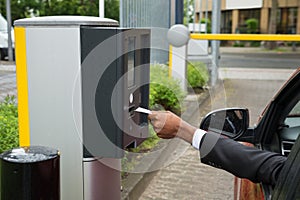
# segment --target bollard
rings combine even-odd
[[[59,151],[52,148],[40,146],[31,146],[27,147],[19,147],[5,152],[0,155],[0,177],[1,200],[56,200],[60,199],[60,180]]]

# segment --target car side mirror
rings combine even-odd
[[[214,132],[219,133],[228,137],[232,139],[236,139],[237,138],[247,131],[247,130],[249,126],[249,113],[248,109],[242,108],[225,108],[227,109],[222,109],[213,111],[207,114],[202,121],[200,125],[200,129],[201,129]]]

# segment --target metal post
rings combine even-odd
[[[194,0],[193,11],[193,33],[195,33],[195,27],[196,13],[196,0]]]
[[[208,16],[208,0],[206,0],[206,4],[205,2],[206,6],[205,10],[206,8],[205,13],[205,20],[206,18],[205,22],[205,26],[206,28],[205,33],[207,33],[208,27],[208,22],[207,24]]]
[[[187,17],[187,25],[189,26],[190,17],[189,16],[189,10],[190,4],[190,0],[187,0],[187,13],[186,11]]]
[[[120,0],[119,13],[119,17],[120,27],[123,27],[124,26],[123,21],[123,0]]]
[[[99,0],[99,17],[104,18],[105,14],[104,6],[105,6],[104,0]]]
[[[199,21],[198,19],[199,24],[201,24],[202,14],[202,0],[199,0],[199,6],[200,4],[199,9]]]
[[[11,27],[11,9],[10,0],[6,0],[6,10],[7,26],[8,42],[8,59],[9,61],[13,61],[13,55],[12,44]]]
[[[218,74],[219,56],[219,50],[220,42],[215,40],[213,40],[212,43],[212,59],[211,78],[211,85],[213,88],[216,84],[218,79]],[[220,33],[220,23],[221,7],[220,9],[221,4],[221,0],[214,0],[212,3],[212,33],[215,34]]]
[[[176,14],[175,20],[175,24],[183,24],[183,20],[184,12],[183,7],[184,9],[183,0],[176,0],[176,4],[175,8],[176,10],[175,14],[176,12],[175,16]]]

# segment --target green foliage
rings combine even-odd
[[[113,19],[119,21],[119,0],[105,0],[105,17],[108,18]]]
[[[139,165],[141,160],[140,161],[139,157],[130,157],[130,156],[129,152],[136,153],[146,153],[151,151],[157,145],[160,140],[160,139],[154,131],[152,127],[153,126],[149,126],[149,137],[137,147],[135,148],[130,148],[125,150],[127,151],[124,151],[125,154],[121,161],[122,170],[121,175],[121,177],[123,180],[127,177],[129,173],[127,172],[133,171],[134,168]]]
[[[157,64],[150,66],[150,85],[149,106],[151,110],[160,110],[162,109],[169,110],[177,114],[180,114],[181,104],[186,95],[184,91],[180,87],[179,81],[172,78],[168,76],[168,66],[164,65]],[[131,152],[136,152],[134,153],[142,152],[146,152],[150,150],[157,144],[160,139],[156,134],[151,126],[149,126],[149,137],[141,144],[136,148],[127,149]],[[131,167],[129,163],[134,162],[132,161],[129,162],[127,158],[124,159],[126,160],[122,160],[124,168],[122,169],[127,169]]]
[[[258,28],[258,20],[254,18],[249,18],[251,19],[246,20],[247,29],[247,33],[253,34],[257,32]]]
[[[238,42],[240,41],[236,42],[233,44],[233,47],[245,47],[245,43],[243,42]]]
[[[179,81],[169,77],[168,74],[168,66],[164,65],[156,64],[150,67],[150,97],[149,103],[150,109],[154,110],[159,109],[160,111],[162,106],[165,110],[169,110],[177,114],[181,113],[180,112],[180,104],[186,96],[185,92],[180,88]],[[151,151],[158,143],[160,139],[156,134],[151,126],[149,126],[149,137],[141,144],[136,148],[126,149],[130,152],[138,153]],[[125,179],[128,174],[126,171],[131,171],[140,162],[136,159],[128,158],[126,154],[122,161],[122,174],[121,172],[122,179]]]
[[[207,27],[207,33],[211,33],[211,23],[210,19],[204,18],[203,17],[200,21],[201,24],[205,24],[206,22],[207,26],[206,29]]]
[[[251,41],[250,44],[251,47],[260,47],[261,46],[261,42],[259,41]]]
[[[4,151],[8,150],[19,145],[18,134],[18,116],[17,107],[15,101],[15,97],[13,96],[7,96],[3,102],[0,102],[0,154]]]
[[[192,88],[196,88],[198,87],[203,88],[207,83],[209,79],[209,76],[208,71],[204,63],[200,62],[189,62],[187,66],[187,79],[189,84]]]
[[[149,151],[155,146],[156,146],[160,139],[154,131],[152,127],[153,126],[149,126],[149,137],[136,148],[130,149],[131,152],[139,153],[140,152],[145,152]]]
[[[149,101],[150,101],[149,105],[151,109],[161,109],[162,106],[165,110],[169,110],[177,114],[180,114],[181,107],[180,105],[186,95],[186,93],[181,89],[179,80],[176,80],[168,76],[168,67],[165,65],[155,64],[157,65],[152,65],[150,68],[150,97]]]
[[[293,42],[287,42],[287,46],[291,47],[292,45],[293,47],[293,43],[294,43],[295,46],[298,47],[300,46],[300,42]]]
[[[193,23],[194,14],[193,11],[194,0],[184,0],[184,9],[183,13],[184,11],[183,23],[184,25],[188,25],[189,23]]]
[[[64,15],[72,15],[95,16],[99,16],[99,0],[11,0],[11,9],[12,21],[17,20],[15,19],[25,18],[33,16],[41,16]],[[119,20],[119,0],[105,0],[105,17],[117,20]],[[0,13],[6,18],[6,0],[0,0]]]

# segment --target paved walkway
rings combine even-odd
[[[164,199],[170,199],[175,200],[190,199],[201,200],[218,199],[222,200],[226,199],[230,200],[233,199],[233,176],[227,172],[204,165],[199,162],[199,152],[190,147],[189,147],[183,155],[169,166],[160,170],[151,181],[148,187],[141,196],[139,200]],[[273,80],[274,74],[270,73],[263,77],[266,79],[257,79],[254,77],[251,79],[236,79],[237,77],[230,79],[226,78],[224,82],[224,89],[221,87],[218,92],[205,102],[200,108],[200,116],[204,116],[204,114],[213,109],[224,106],[224,100],[227,107],[245,107],[249,108],[251,116],[251,125],[255,124],[259,115],[267,104],[283,83],[283,80]],[[190,123],[198,126],[200,122],[201,118],[194,118]],[[240,77],[244,77],[250,71],[246,70],[244,71],[240,71]],[[279,73],[276,69],[273,73]],[[292,73],[291,69],[288,73]]]
[[[0,71],[0,101],[1,101],[8,95],[17,95],[16,82],[16,77],[15,73],[6,72]]]

